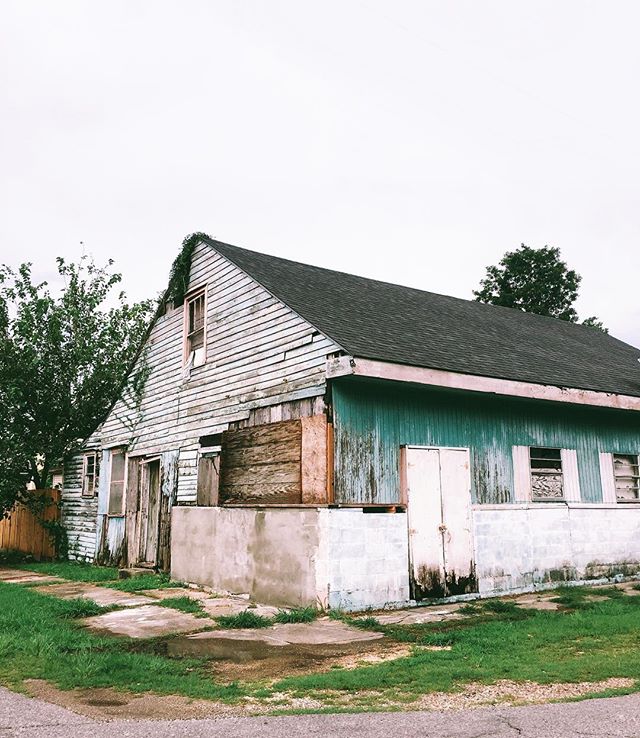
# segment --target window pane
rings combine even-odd
[[[532,493],[533,497],[544,499],[563,499],[562,475],[542,475],[532,474]]]
[[[189,340],[190,344],[190,350],[193,351],[200,348],[204,345],[204,330],[203,329],[196,331],[191,335]]]
[[[531,459],[555,459],[560,461],[561,457],[561,449],[546,448],[536,447],[530,447],[530,453]]]
[[[111,474],[111,483],[122,481],[124,480],[125,462],[125,454],[121,451],[115,451],[112,453]]]
[[[614,467],[616,494],[617,499],[623,501],[634,501],[640,499],[640,480],[638,468],[638,456],[614,454]]]
[[[537,447],[531,447],[530,452],[530,462],[532,493],[532,499],[547,500],[564,499],[561,454],[561,450],[557,449]]]
[[[110,486],[109,508],[108,513],[111,515],[121,515],[123,511],[123,494],[124,482],[112,482]]]
[[[108,513],[114,515],[121,515],[123,511],[124,479],[125,475],[125,453],[121,450],[113,450],[111,457],[111,475],[110,484]]]
[[[202,329],[204,326],[204,295],[200,295],[189,303],[189,333]]]

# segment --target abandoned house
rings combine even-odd
[[[344,274],[238,248],[202,236],[186,241],[175,276],[138,358],[148,377],[138,398],[125,392],[81,452],[65,462],[63,516],[75,558],[165,569],[175,578],[279,605],[316,605],[354,609],[467,593],[487,594],[523,590],[547,583],[640,573],[640,351],[594,328]]]

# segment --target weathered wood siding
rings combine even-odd
[[[408,387],[390,382],[377,382],[347,378],[332,383],[336,445],[335,501],[341,503],[400,503],[399,452],[401,444],[469,448],[471,452],[472,490],[474,503],[496,504],[516,502],[513,458],[514,447],[539,446],[576,450],[581,501],[595,503],[603,501],[599,453],[637,453],[640,449],[640,417],[634,412],[584,407]]]
[[[140,407],[136,408],[122,399],[115,406],[103,425],[90,440],[104,447],[127,446],[130,458],[170,452],[174,455],[171,494],[163,494],[163,516],[168,517],[171,504],[196,504],[199,438],[234,428],[309,416],[324,413],[325,371],[327,355],[339,350],[337,346],[210,246],[201,244],[194,250],[191,268],[189,290],[206,287],[206,363],[186,371],[183,365],[183,306],[173,309],[157,321],[146,345],[145,358],[150,372]],[[135,516],[128,512],[129,522],[125,527],[124,518],[106,516],[106,508],[98,510],[95,501],[81,500],[77,487],[77,509],[70,512],[69,522],[74,526],[84,517],[98,517],[97,532],[93,531],[93,549],[99,551],[99,559],[116,561],[131,557],[136,546],[127,529],[136,527]],[[107,496],[106,473],[101,473],[101,495]]]
[[[67,532],[69,544],[69,559],[93,562],[96,552],[96,533],[98,506],[97,497],[82,497],[83,454],[77,454],[70,457],[65,461],[62,494],[62,502],[61,521]]]
[[[158,452],[171,449],[196,449],[199,436],[224,431],[230,423],[247,420],[252,412],[269,406],[323,395],[325,390],[325,366],[327,354],[339,350],[335,345],[239,269],[206,245],[202,244],[193,251],[189,290],[206,285],[207,359],[205,364],[194,369],[186,377],[183,365],[183,307],[176,308],[159,320],[153,330],[148,343],[147,360],[151,370],[139,414],[119,401],[100,430],[101,443],[111,445],[120,442],[129,445],[129,451],[137,454]]]

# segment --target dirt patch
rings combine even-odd
[[[285,646],[273,646],[258,642],[252,643],[250,652],[237,649],[233,660],[212,661],[209,666],[210,672],[218,682],[247,681],[251,682],[265,680],[275,682],[288,676],[324,672],[336,667],[356,668],[360,662],[373,663],[409,656],[411,648],[386,639],[381,639],[376,641],[333,644],[292,644]]]
[[[333,706],[341,709],[371,707],[386,709],[452,711],[479,708],[497,704],[506,705],[533,704],[576,698],[608,690],[634,687],[636,680],[625,678],[613,678],[598,682],[564,683],[546,685],[530,682],[517,682],[502,680],[492,685],[473,683],[466,685],[462,691],[450,693],[438,692],[423,695],[413,702],[400,702],[389,698],[383,692],[369,691],[350,693],[328,690],[313,697],[297,697],[288,692],[274,693],[269,697],[261,700],[251,697],[244,698],[240,704],[232,705],[214,701],[198,700],[174,695],[134,694],[107,688],[79,689],[64,691],[42,680],[27,680],[25,685],[30,695],[96,720],[106,721],[118,719],[143,720],[201,719],[211,717],[264,715],[275,711],[318,710]]]
[[[219,702],[204,700],[197,700],[175,695],[138,694],[123,692],[110,688],[101,688],[61,690],[45,681],[39,680],[27,680],[25,685],[30,695],[93,719],[102,721],[127,719],[134,720],[150,720],[195,719],[220,716],[249,715],[246,705],[230,706]]]

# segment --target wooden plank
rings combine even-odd
[[[198,506],[215,506],[218,504],[220,471],[220,455],[214,455],[201,457],[198,468],[196,502]]]
[[[227,456],[231,450],[264,445],[272,445],[280,443],[292,443],[301,442],[302,431],[300,420],[293,420],[256,426],[235,431],[226,431],[223,435],[222,443],[225,456],[225,466],[228,460]]]
[[[246,466],[239,466],[229,467],[223,454],[223,460],[221,474],[221,482],[224,489],[238,485],[253,484],[296,484],[300,485],[301,477],[300,461],[265,464]]]
[[[301,504],[300,487],[299,482],[289,484],[267,484],[269,483],[237,485],[231,488],[230,492],[224,499],[224,503],[240,503],[249,505],[254,504]]]
[[[300,419],[302,433],[301,444],[301,488],[302,504],[326,504],[328,500],[327,495],[327,420],[325,415],[318,415]]]
[[[290,502],[298,504],[301,500],[301,468],[302,426],[300,420],[292,420],[228,431],[222,434],[222,454],[220,474],[220,498],[221,502],[234,501]]]

